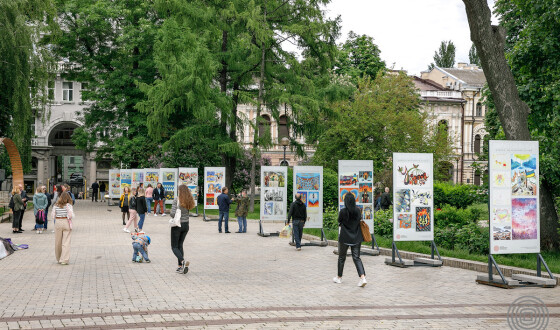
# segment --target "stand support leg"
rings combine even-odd
[[[537,257],[537,276],[540,277],[541,277],[541,261],[540,254],[538,254]]]
[[[262,222],[263,221],[259,220],[259,234],[263,235],[263,231]]]
[[[492,261],[492,257],[489,253],[488,258],[488,277],[490,282],[494,281],[493,280],[493,271],[492,267],[493,267]]]
[[[538,276],[540,276],[539,270],[540,272],[540,265],[542,261],[542,266],[543,264],[548,273],[550,278],[553,279],[555,279],[554,275],[553,275],[545,261],[541,254],[538,254],[537,257],[538,257],[537,272]]]
[[[377,241],[376,243],[375,235],[373,234],[371,234],[372,240],[372,249],[376,249],[373,247],[375,246],[378,251],[380,250]]]
[[[203,220],[206,221],[205,208],[203,211]]]

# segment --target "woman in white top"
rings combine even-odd
[[[55,227],[55,252],[56,260],[62,265],[66,265],[69,263],[70,253],[70,248],[72,228],[73,209],[72,204],[72,200],[68,192],[63,192],[59,197],[53,208],[52,213],[53,216],[56,220]]]

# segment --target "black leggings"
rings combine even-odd
[[[12,224],[13,222],[12,228],[19,229],[21,228],[21,225],[20,220],[22,211],[21,210],[19,211],[13,211]]]
[[[181,266],[184,259],[183,243],[189,230],[189,222],[181,222],[181,227],[171,227],[171,247],[173,252],[178,260],[178,265]]]
[[[365,275],[365,271],[362,262],[360,258],[360,253],[361,243],[351,246],[350,245],[351,250],[352,258],[356,267],[359,276]],[[338,276],[342,278],[345,261],[347,253],[349,246],[343,243],[339,242],[338,245]]]

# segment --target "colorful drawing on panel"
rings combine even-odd
[[[132,177],[131,173],[121,173],[121,189],[123,189],[126,187],[131,188],[132,181]]]
[[[194,172],[179,172],[179,180],[185,184],[188,185],[198,185],[198,173]]]
[[[399,173],[403,176],[403,181],[405,185],[425,185],[429,177],[425,170],[421,169],[418,164],[413,164],[413,167],[409,169],[405,165],[403,169],[402,165],[397,168]]]
[[[273,202],[266,202],[268,203],[264,203],[264,215],[273,215],[274,209],[273,210],[274,204]]]
[[[341,203],[345,202],[344,201],[344,199],[347,193],[351,193],[358,202],[358,196],[359,194],[358,189],[352,188],[340,188],[339,201]]]
[[[512,196],[537,196],[537,182],[536,163],[537,165],[536,155],[524,154],[515,154],[511,156],[511,170]]]
[[[144,180],[144,174],[143,172],[139,172],[135,171],[134,173],[133,171],[132,180],[135,182],[142,183]]]
[[[397,217],[398,224],[399,228],[404,229],[411,229],[412,227],[412,221],[413,215],[411,214],[398,214]]]
[[[175,181],[175,172],[163,172],[163,176],[162,181]]]
[[[223,186],[219,183],[211,183],[207,185],[207,193],[217,193],[217,194],[221,193],[222,187]]]
[[[493,183],[495,187],[504,187],[507,185],[509,185],[510,180],[507,172],[496,172],[494,173],[493,174]]]
[[[301,200],[303,203],[303,204],[307,206],[307,192],[300,191],[296,192],[299,193],[301,196]]]
[[[318,208],[319,206],[319,192],[308,192],[308,207],[311,208]]]
[[[207,171],[206,180],[208,182],[217,182],[221,181],[224,176],[222,171]]]
[[[213,194],[206,194],[206,205],[217,205],[216,202],[215,198],[215,194],[211,193]]]
[[[411,202],[410,193],[410,189],[400,189],[396,191],[396,195],[395,206],[396,212],[410,212]]]
[[[426,191],[418,190],[414,189],[416,190],[412,190],[411,202],[417,204],[418,204],[426,206],[430,205],[430,201],[432,196],[431,191],[427,190]]]
[[[493,208],[492,213],[492,222],[495,223],[510,223],[511,219],[510,211],[509,208]]]
[[[358,175],[355,173],[347,173],[340,175],[339,181],[339,185],[342,186],[353,186],[357,185],[358,181]]]
[[[268,172],[264,172],[264,176],[263,178],[265,187],[284,187],[285,185],[285,178],[284,173],[280,172],[276,172],[266,171]]]
[[[278,202],[276,203],[274,203],[274,215],[275,215],[279,216],[284,215],[285,211],[283,210],[286,209],[282,206],[284,206],[284,203]]]
[[[372,182],[373,178],[372,171],[359,171],[359,183],[363,183]]]
[[[371,203],[372,197],[372,183],[360,183],[359,186],[359,197],[358,202],[361,203]]]
[[[498,170],[507,170],[509,160],[507,156],[503,154],[497,154],[493,156],[494,161],[491,164],[492,168]]]
[[[431,231],[431,211],[430,207],[416,207],[416,231],[419,232]]]
[[[512,236],[513,240],[532,239],[537,239],[537,198],[514,198],[512,201]]]
[[[196,201],[198,198],[198,186],[187,186],[190,191],[192,195],[194,200]]]
[[[158,172],[148,171],[146,172],[145,181],[149,183],[156,184],[158,181],[159,183],[159,174]]]
[[[320,174],[318,173],[297,173],[296,176],[296,189],[299,190],[319,190],[320,188]]]
[[[165,191],[165,198],[168,200],[174,200],[175,184],[174,182],[163,182],[162,185],[164,187]]]
[[[492,231],[493,239],[496,240],[510,240],[512,239],[512,235],[511,226],[509,225],[505,225],[501,226],[492,226]]]
[[[373,216],[372,206],[365,206],[363,212],[363,219],[366,220],[371,220]]]

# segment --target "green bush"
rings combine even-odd
[[[375,212],[374,219],[374,234],[377,236],[381,236],[387,238],[393,238],[393,212],[391,208],[388,210],[380,210]]]
[[[470,224],[457,229],[456,234],[456,238],[455,249],[460,249],[469,251],[471,253],[488,254],[489,248],[489,232],[488,228],[481,228],[475,224]]]
[[[472,223],[476,223],[479,219],[481,213],[480,210],[473,208],[463,209],[459,209],[453,206],[446,205],[439,209],[435,209],[434,216],[435,226],[439,228],[445,228],[451,225],[464,225]]]
[[[457,185],[447,182],[434,182],[434,203],[435,207],[440,208],[447,204],[460,208],[465,208],[475,203],[488,203],[488,194],[481,187],[472,185]]]
[[[338,176],[337,172],[333,170],[328,168],[324,168],[323,171],[323,206],[324,208],[328,207],[332,207],[337,208],[339,204],[338,203]]]
[[[324,208],[323,219],[323,228],[325,229],[329,229],[333,230],[338,229],[338,212],[336,207],[328,206]]]

